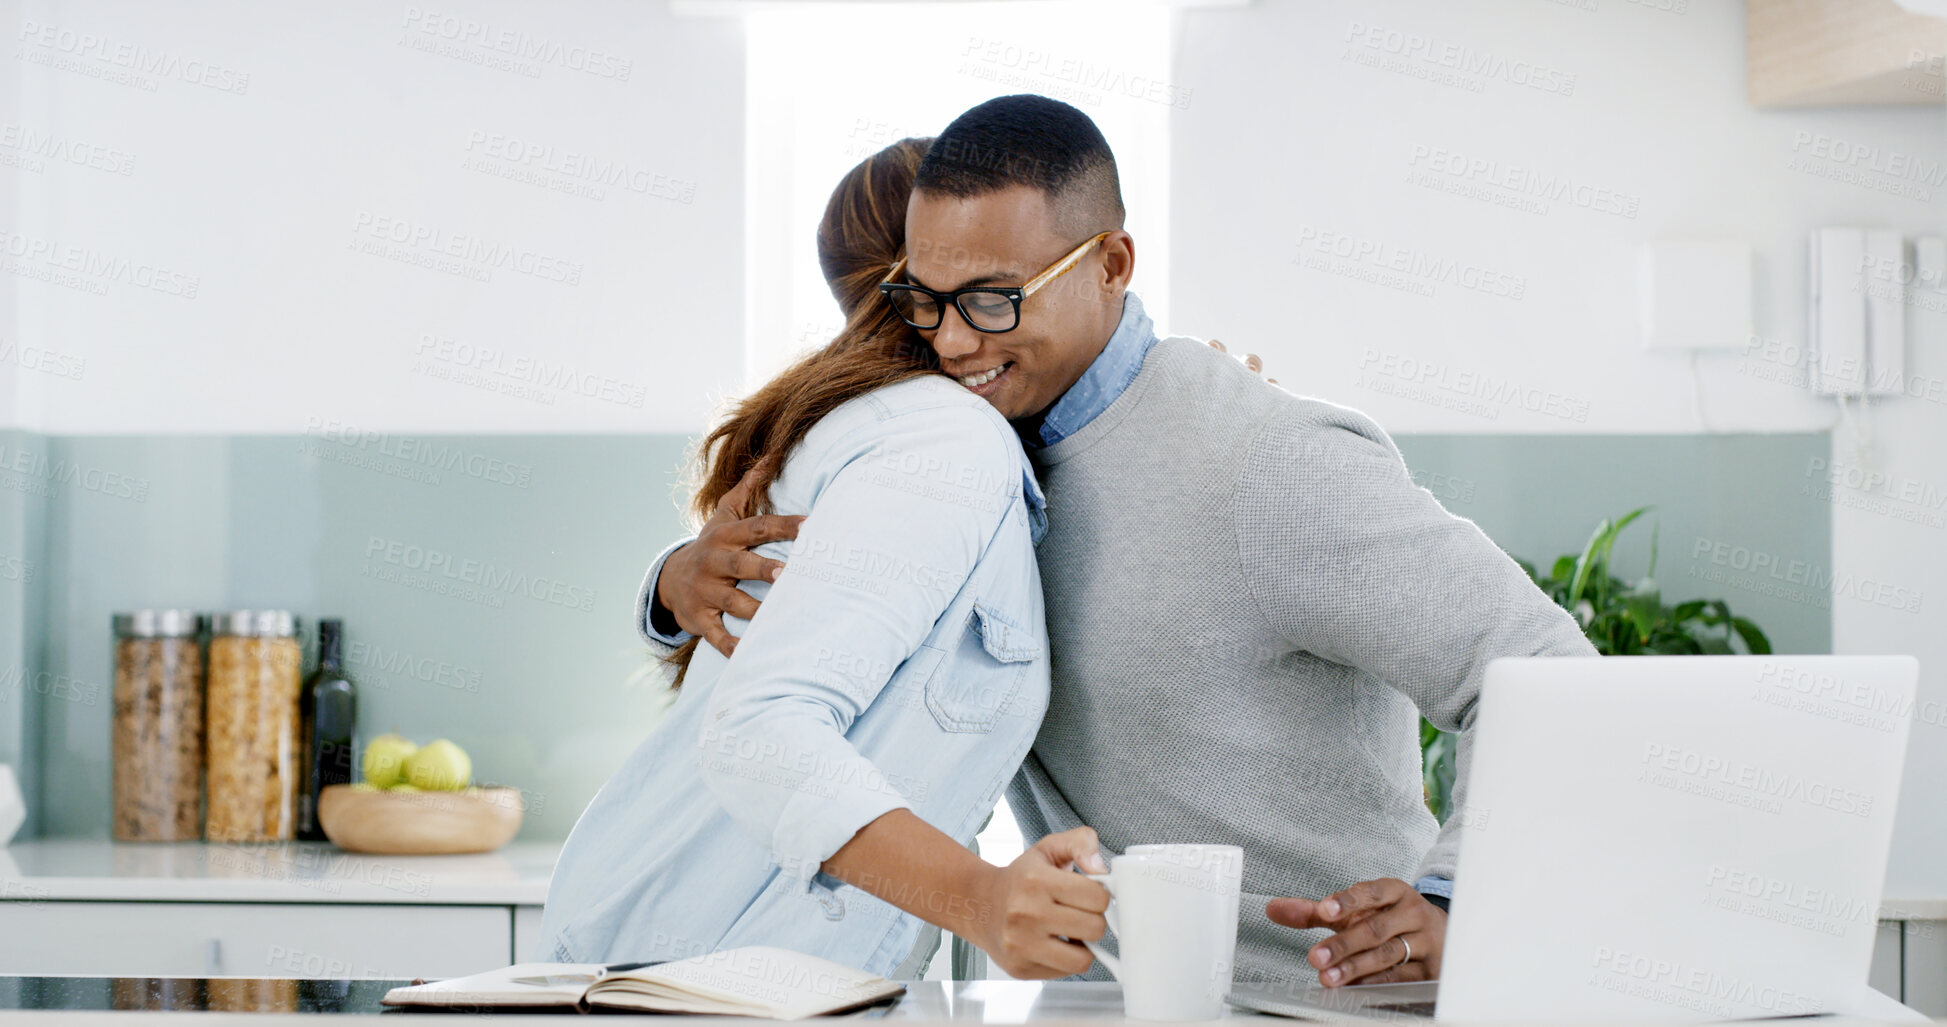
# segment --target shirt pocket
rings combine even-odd
[[[1032,627],[1028,610],[1009,610],[999,603],[975,598],[956,645],[945,651],[925,686],[926,704],[941,730],[959,733],[990,733],[1015,704],[1025,678],[1045,650],[1038,633]]]

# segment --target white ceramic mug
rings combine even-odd
[[[1094,942],[1087,947],[1122,983],[1126,1015],[1133,1019],[1175,1021],[1215,1019],[1220,1016],[1230,987],[1237,932],[1243,857],[1240,847],[1217,845],[1140,845],[1111,860],[1109,873],[1089,876],[1105,885],[1113,896],[1105,917],[1118,941],[1119,955],[1112,955]]]

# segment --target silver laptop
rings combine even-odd
[[[1237,984],[1229,1000],[1241,1008],[1318,1020],[1698,1020],[1760,1018],[1857,1011],[1871,999],[1866,983],[1917,681],[1912,657],[1724,656],[1496,659],[1485,671],[1455,878],[1441,982],[1332,988]]]

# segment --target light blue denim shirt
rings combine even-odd
[[[583,812],[565,845],[550,884],[543,924],[555,959],[577,963],[673,959],[752,943],[785,947],[885,975],[913,949],[921,921],[822,872],[819,866],[867,824],[890,810],[906,808],[965,845],[972,839],[1027,753],[1047,705],[1049,671],[1043,600],[1033,547],[1045,529],[1041,492],[1015,433],[990,405],[944,377],[926,377],[885,388],[840,407],[817,424],[787,460],[769,494],[778,514],[807,514],[796,542],[768,544],[759,551],[789,563],[776,583],[744,582],[763,607],[749,622],[727,617],[727,628],[742,639],[732,660],[700,645],[672,708]]]

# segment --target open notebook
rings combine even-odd
[[[906,991],[900,984],[836,963],[784,949],[752,946],[661,964],[604,966],[599,964],[529,963],[460,978],[394,988],[383,997],[383,1005],[454,1010],[531,1009],[737,1015],[789,1020],[849,1011],[892,999]]]

